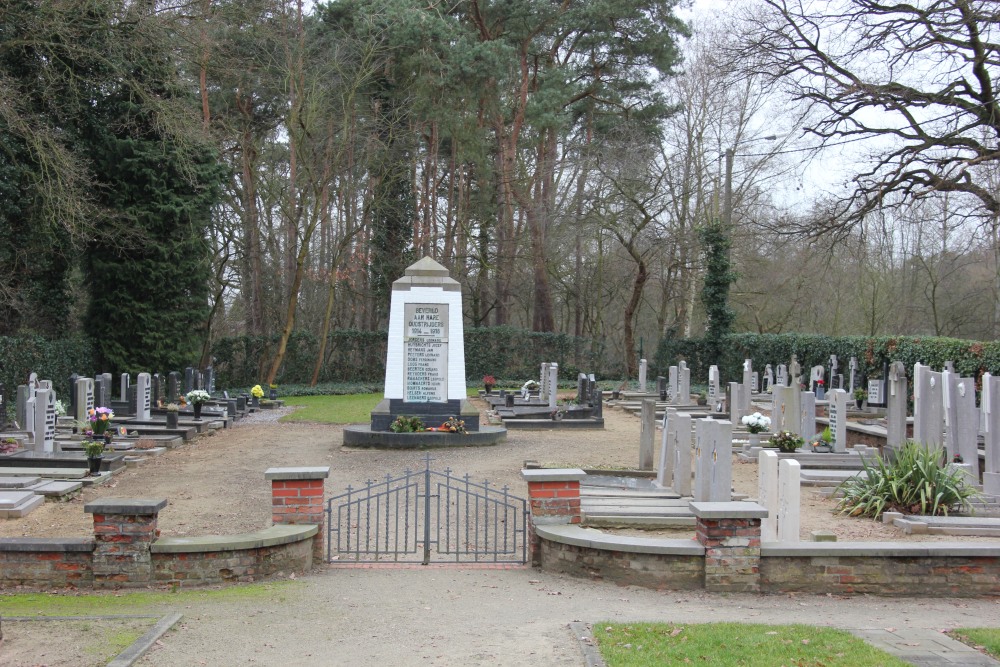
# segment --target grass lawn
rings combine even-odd
[[[298,408],[291,414],[281,418],[281,422],[317,422],[335,424],[358,424],[370,422],[370,411],[382,400],[383,394],[351,394],[349,395],[294,396],[283,398],[285,405]],[[467,395],[473,397],[478,396],[478,387],[467,386]]]
[[[802,625],[767,625],[728,623],[696,624],[692,625],[655,623],[594,623],[593,630],[601,653],[609,667],[631,667],[690,664],[741,667],[772,667],[780,665],[794,665],[798,667],[904,667],[908,664],[872,647],[845,631]]]
[[[284,398],[285,404],[297,408],[294,412],[281,418],[280,422],[317,422],[335,424],[357,424],[370,422],[370,413],[382,399],[382,394],[333,395],[290,397]]]
[[[1000,629],[990,628],[957,628],[947,633],[955,639],[981,650],[985,650],[988,654],[996,658],[1000,658]]]

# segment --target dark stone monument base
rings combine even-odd
[[[437,427],[451,417],[456,417],[464,421],[466,430],[473,432],[480,430],[479,417],[479,411],[466,400],[450,400],[445,402],[423,403],[405,402],[400,399],[383,399],[371,413],[370,431],[375,432],[385,431],[391,433],[390,426],[398,416],[417,417],[428,427]]]
[[[517,430],[603,430],[605,426],[603,418],[564,419],[560,420],[547,419],[514,418],[502,420],[507,429]]]
[[[88,468],[88,461],[82,453],[68,452],[47,452],[21,451],[10,455],[0,456],[0,476],[3,468],[29,467],[50,468]],[[104,452],[101,470],[105,471],[114,470],[125,467],[125,455],[120,453]]]
[[[388,431],[374,431],[367,425],[356,425],[343,428],[343,446],[388,449],[416,449],[454,447],[488,446],[498,444],[506,439],[507,430],[500,427],[483,427],[477,431],[460,434],[439,432],[395,433]]]

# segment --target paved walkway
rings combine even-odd
[[[172,667],[180,665],[268,665],[380,667],[387,665],[434,667],[582,667],[586,662],[573,623],[656,621],[685,624],[724,621],[755,623],[807,623],[839,628],[853,628],[896,644],[889,650],[921,666],[987,665],[995,662],[959,662],[960,658],[980,659],[966,648],[938,633],[939,629],[958,627],[1000,627],[1000,601],[989,599],[889,598],[800,595],[723,595],[694,591],[656,591],[568,577],[530,569],[480,569],[422,568],[418,566],[405,569],[326,569],[251,598],[190,600],[180,611],[185,619],[139,662],[144,667]],[[916,657],[938,660],[916,663]]]
[[[999,666],[1000,662],[961,642],[955,640],[941,632],[924,628],[887,628],[883,629],[851,629],[851,633],[878,648],[918,667],[978,667]]]

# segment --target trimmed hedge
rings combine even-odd
[[[654,373],[665,376],[667,369],[681,359],[685,359],[691,369],[693,381],[700,382],[708,376],[708,367],[713,364],[719,365],[720,382],[740,381],[744,359],[752,358],[755,370],[761,371],[768,362],[776,370],[778,364],[789,364],[792,354],[796,354],[805,376],[809,367],[816,365],[828,365],[830,355],[837,354],[840,370],[847,376],[850,356],[856,356],[858,363],[858,376],[881,377],[885,362],[901,361],[911,376],[914,364],[918,362],[940,370],[946,361],[953,361],[956,371],[963,376],[978,378],[982,373],[1000,374],[1000,341],[983,342],[940,337],[888,336],[848,336],[836,337],[813,334],[743,334],[725,335],[721,359],[709,359],[705,339],[662,339],[656,351]]]
[[[579,372],[593,373],[599,377],[604,374],[603,347],[590,339],[574,337],[566,334],[533,332],[511,327],[485,327],[464,329],[466,377],[475,381],[487,374],[508,378],[536,378],[542,361],[554,361],[560,364],[560,377],[574,380]],[[340,330],[331,333],[318,382],[383,383],[387,345],[387,331]],[[249,386],[258,383],[266,370],[265,365],[278,341],[278,337],[237,336],[217,340],[212,348],[218,388]],[[278,384],[307,384],[311,381],[319,340],[311,332],[297,332],[290,337],[284,362],[277,378]]]
[[[8,406],[9,418],[13,418],[17,385],[26,383],[31,372],[36,372],[40,379],[51,379],[58,397],[65,400],[70,395],[69,376],[75,373],[92,375],[95,371],[95,351],[88,338],[78,337],[54,340],[47,340],[39,336],[0,337],[0,381],[4,384]]]

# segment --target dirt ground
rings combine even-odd
[[[159,514],[159,527],[165,536],[247,533],[270,525],[270,494],[263,472],[271,466],[331,466],[326,488],[328,497],[387,473],[398,474],[408,467],[419,468],[428,452],[351,449],[343,448],[341,426],[276,422],[285,411],[263,411],[236,423],[235,427],[195,440],[122,473],[105,485],[85,489],[80,497],[67,503],[48,503],[22,519],[0,521],[0,536],[91,536],[92,518],[83,512],[84,504],[98,497],[167,498],[169,505]],[[494,447],[431,449],[432,469],[450,468],[457,475],[471,474],[475,480],[487,480],[494,486],[508,486],[513,494],[525,496],[527,489],[519,471],[531,459],[547,466],[594,468],[634,468],[639,458],[639,418],[622,410],[605,410],[606,428],[602,431],[509,431],[506,443]],[[874,521],[837,516],[833,511],[835,501],[821,496],[814,488],[802,487],[801,537],[807,540],[814,529],[832,530],[840,541],[999,541],[995,538],[912,535]],[[741,463],[734,455],[733,482],[735,491],[756,497],[757,464]]]

